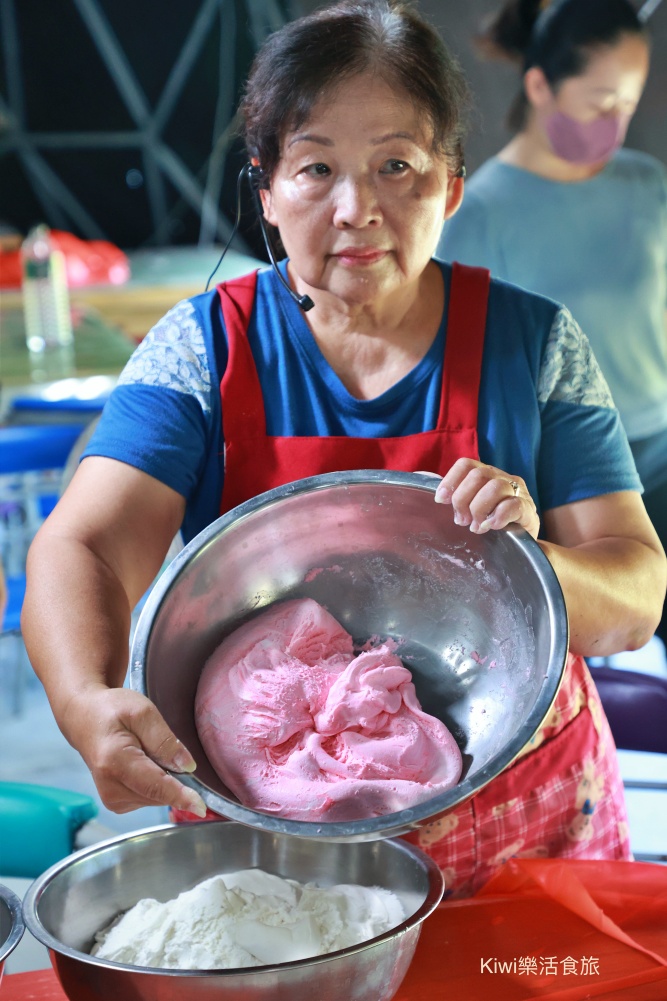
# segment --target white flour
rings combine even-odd
[[[276,964],[325,954],[368,940],[400,924],[405,917],[400,900],[391,891],[355,885],[341,885],[323,888],[282,878],[257,869],[246,870],[212,877],[165,903],[145,898],[96,935],[96,944],[91,951],[95,956],[134,966],[196,970],[236,968]]]

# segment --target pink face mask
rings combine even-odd
[[[574,164],[590,164],[608,160],[623,143],[631,117],[627,114],[615,116],[600,116],[588,122],[581,122],[561,112],[554,112],[546,119],[545,127],[553,152],[559,157]]]

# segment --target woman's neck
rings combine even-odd
[[[350,307],[327,295],[316,298],[316,308],[304,316],[321,352],[350,394],[358,399],[372,399],[385,392],[411,371],[427,353],[438,333],[444,309],[444,282],[440,268],[431,261],[427,267],[413,297],[399,297],[390,304],[372,304]]]
[[[604,167],[605,163],[589,164],[575,164],[554,155],[544,134],[533,120],[501,150],[497,157],[503,162],[518,167],[547,179],[564,183],[573,183],[588,180],[598,174]]]

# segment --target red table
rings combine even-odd
[[[413,962],[393,1001],[524,1001],[535,998],[544,1001],[667,1001],[667,866],[627,862],[560,862],[556,860],[511,860],[474,899],[444,903],[424,924]],[[0,989],[0,1001],[67,1001],[51,970],[5,976]]]
[[[0,988],[2,995],[3,1001],[63,1001],[65,997],[52,970],[39,971],[9,975],[5,975]]]

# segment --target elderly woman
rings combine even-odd
[[[470,894],[512,853],[628,858],[627,825],[611,736],[582,656],[639,646],[652,635],[665,587],[665,557],[643,508],[633,462],[607,387],[575,319],[559,304],[490,278],[486,271],[441,265],[432,259],[443,221],[457,210],[463,196],[461,135],[465,85],[435,31],[400,3],[345,1],[288,25],[269,39],[254,64],[243,103],[246,140],[267,221],[278,229],[288,257],[278,265],[287,289],[269,268],[179,304],[149,333],[126,368],[67,492],[33,543],[23,623],[28,648],[63,732],[88,763],[105,804],[120,812],[153,803],[204,815],[203,802],[164,770],[191,771],[196,765],[148,700],[124,688],[131,609],[152,581],[178,528],[187,540],[232,506],[287,481],[335,470],[372,467],[430,471],[441,476],[435,501],[453,506],[456,523],[478,534],[518,523],[539,540],[563,587],[570,618],[572,655],[554,709],[524,756],[469,803],[415,837],[447,872],[450,890]]]

